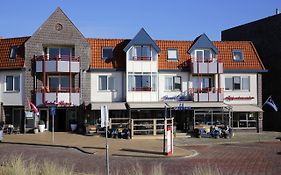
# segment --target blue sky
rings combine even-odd
[[[203,33],[207,34],[211,40],[220,40],[220,32],[225,29],[249,22],[255,20],[274,15],[276,7],[281,10],[281,0],[169,0],[75,0],[17,0],[9,1],[0,2],[0,36],[6,38],[11,37],[28,36],[32,35],[57,7],[61,7],[66,14],[84,35],[85,37],[100,38],[122,38],[131,39],[143,26],[153,39],[192,40],[199,35]]]

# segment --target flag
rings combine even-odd
[[[31,101],[32,100],[28,100],[28,102],[31,107],[36,115],[39,116],[39,112],[37,108]]]
[[[268,98],[263,105],[263,106],[267,104],[271,106],[277,113],[278,109],[273,100],[271,96],[268,97]]]

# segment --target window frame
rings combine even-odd
[[[5,92],[20,92],[21,90],[21,76],[19,75],[6,75],[5,78]],[[7,90],[7,78],[10,77],[12,78],[12,88],[11,90]],[[16,84],[18,84],[18,89],[16,89]],[[16,78],[18,78],[18,82],[16,82]]]
[[[19,48],[19,46],[12,46],[10,50],[10,52],[9,59],[13,60],[16,59],[17,55],[18,55],[17,52]]]
[[[178,49],[176,48],[168,48],[167,51],[167,60],[170,61],[178,61],[179,59]],[[173,58],[169,57],[169,51],[176,51],[176,58]]]
[[[242,49],[233,49],[232,52],[232,56],[234,61],[236,62],[240,62],[244,61],[244,54]],[[240,59],[236,59],[235,56],[235,52],[236,52],[241,54],[241,58]]]
[[[69,79],[69,76],[65,75],[55,76],[57,75],[51,75],[50,77],[49,75],[47,79],[48,83],[48,88],[50,92],[53,92],[54,90],[60,92],[66,92],[70,91],[70,86],[74,87],[73,86],[73,85],[74,84],[70,85],[70,80],[69,83],[69,87],[64,89],[63,90],[64,86],[62,89],[61,83],[61,79],[64,77],[65,77]],[[58,87],[57,89],[53,88],[50,87],[50,78],[58,78],[59,82],[58,80]]]
[[[250,91],[251,85],[250,83],[251,79],[250,81],[250,76],[229,76],[231,77],[227,77],[223,78],[225,79],[224,87],[225,91],[245,91],[250,92],[251,90]],[[240,89],[234,89],[234,79],[235,77],[239,77],[240,85]],[[232,88],[230,89],[226,89],[226,79],[232,79]],[[244,83],[243,84],[243,79],[248,79],[248,89],[243,89]]]
[[[45,55],[47,60],[51,60],[64,59],[68,57],[61,57],[64,56],[68,56],[66,55],[62,55],[61,53],[61,49],[70,49],[70,53],[69,56],[70,58],[74,58],[75,56],[75,47],[73,46],[45,46],[47,47],[43,47],[45,48],[43,49],[45,53],[43,54]],[[56,57],[52,58],[50,58],[50,49],[58,49],[58,55]]]
[[[133,60],[138,61],[151,61],[152,59],[152,47],[149,45],[136,45],[132,48],[134,48],[133,53]],[[145,47],[149,48],[150,53],[149,56],[145,56],[144,57],[143,52],[144,54],[143,49]],[[140,51],[141,55],[137,55],[137,48],[141,48]]]
[[[165,76],[165,85],[164,83],[165,88],[164,86],[165,91],[182,91],[182,77],[180,76]],[[166,83],[167,79],[172,79],[172,87],[171,85],[172,89],[168,89],[166,88]],[[175,80],[176,78],[180,78],[180,88],[175,88],[176,86]]]
[[[102,47],[102,59],[104,60],[108,59],[112,59],[113,57],[113,49],[114,51],[113,47],[109,46],[104,46],[106,47]],[[110,50],[109,49],[111,50],[111,54],[110,58],[109,56],[105,57],[104,54],[105,53],[107,53],[103,51],[106,49]]]
[[[106,75],[98,75],[98,84],[97,82],[98,86],[98,91],[116,91],[116,85],[115,81],[116,83],[116,78],[114,76]],[[100,86],[100,77],[106,77],[106,89],[101,89]],[[113,80],[113,87],[114,88],[110,89],[109,83],[110,85],[110,79]]]
[[[153,92],[157,91],[158,85],[158,81],[157,83],[158,76],[157,72],[129,72],[128,75],[127,91],[130,92]],[[149,87],[147,86],[142,86],[145,84],[144,81],[144,76],[150,77],[149,78]],[[139,77],[139,80],[141,80],[140,85],[141,83],[141,87],[137,87],[137,84],[136,77]]]

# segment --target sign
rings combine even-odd
[[[105,104],[104,106],[101,106],[101,127],[107,127],[108,125],[108,117],[109,119],[108,114],[108,108]]]
[[[169,156],[173,154],[173,127],[171,126],[169,127],[167,127],[167,131],[165,132],[167,132],[165,140],[166,140],[166,144],[165,151],[166,155],[167,155]]]
[[[178,110],[191,110],[191,107],[189,106],[184,106],[184,103],[180,103],[179,106],[178,106],[173,109]]]
[[[27,111],[25,111],[25,117],[29,119],[33,119],[33,112]]]
[[[187,101],[189,97],[187,91],[183,91],[185,92],[181,92],[179,95],[171,96],[166,95],[162,97],[162,100],[165,101]]]
[[[223,99],[230,101],[235,100],[251,100],[255,98],[252,96],[228,96]]]
[[[56,112],[56,107],[52,106],[50,109],[50,112],[52,116],[55,116]]]

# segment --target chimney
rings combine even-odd
[[[277,16],[279,13],[279,9],[277,7],[275,13]]]

